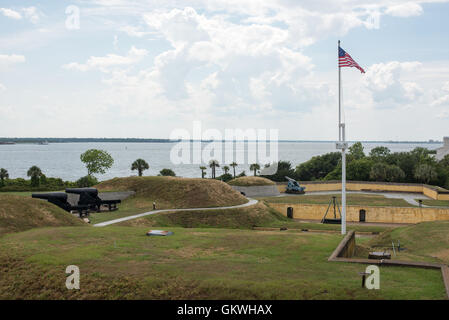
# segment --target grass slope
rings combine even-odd
[[[122,223],[119,225],[136,226],[147,226],[155,227],[159,226],[170,227],[183,227],[187,228],[200,227],[230,228],[237,229],[249,229],[255,226],[262,226],[271,225],[275,223],[287,222],[287,219],[276,211],[268,207],[262,203],[247,207],[234,209],[218,210],[194,211],[186,211],[168,212],[147,216],[143,218],[131,220]]]
[[[398,228],[385,232],[368,242],[367,245],[370,248],[385,248],[389,247],[391,252],[392,240],[396,244],[399,239],[401,246],[407,249],[396,254],[396,259],[435,262],[440,263],[449,264],[449,221],[436,221],[434,222],[425,222],[405,227]]]
[[[287,218],[262,202],[252,206],[243,208],[220,210],[194,211],[182,211],[161,213],[127,221],[117,224],[123,226],[167,227],[204,228],[251,229],[254,227],[285,228],[300,231],[301,229],[320,230],[333,230],[338,231],[341,227],[338,225],[334,225],[315,223],[307,223],[295,221]],[[388,227],[378,226],[348,225],[348,230],[352,230],[370,232],[382,232],[389,229]]]
[[[327,258],[341,240],[341,235],[319,234],[301,234],[289,232],[269,232],[240,230],[171,228],[175,235],[167,237],[145,237],[146,227],[119,227],[77,228],[70,227],[29,230],[0,238],[0,299],[171,299],[443,299],[445,292],[439,271],[396,267],[381,267],[381,290],[368,290],[361,288],[359,272],[366,267],[354,264],[328,262]],[[81,274],[80,290],[67,290],[65,268],[72,264],[79,266]]]
[[[439,200],[423,199],[422,202],[425,205],[429,206],[444,207],[449,207],[449,200]],[[419,199],[416,199],[417,203]]]
[[[96,186],[100,192],[115,191],[136,191],[135,196],[129,198],[122,202],[118,211],[113,212],[95,213],[91,215],[92,222],[96,223],[127,216],[152,210],[154,200],[156,203],[157,209],[211,207],[232,206],[246,203],[248,200],[238,192],[225,183],[217,180],[173,177],[157,177],[139,177],[117,178],[103,182]]]
[[[356,205],[379,206],[411,207],[414,206],[402,199],[387,198],[382,195],[351,194],[347,194],[347,205]],[[328,204],[332,197],[332,196],[336,196],[339,203],[341,204],[341,194],[332,194],[310,195],[304,195],[291,196],[279,197],[272,197],[258,198],[269,203],[293,203],[316,204]]]
[[[268,179],[260,177],[250,176],[246,176],[248,177],[240,177],[229,181],[228,183],[229,185],[240,186],[265,186],[274,185],[276,184],[272,181]]]
[[[0,235],[7,233],[27,230],[32,228],[54,226],[69,226],[86,225],[79,218],[75,217],[56,206],[40,199],[33,199],[29,197],[25,197],[16,195],[6,195],[0,194]]]

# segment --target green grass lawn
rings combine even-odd
[[[24,192],[0,192],[0,195],[14,195],[27,196],[31,197],[32,193],[38,193],[38,192],[31,191],[28,191]],[[41,192],[39,193],[44,193],[45,192]]]
[[[431,206],[444,207],[449,207],[449,200],[437,200],[426,199],[422,200],[423,205]],[[415,200],[418,201],[418,199]]]
[[[85,226],[36,229],[0,237],[0,299],[24,298],[29,299],[247,299],[444,299],[445,293],[440,272],[435,270],[395,267],[381,267],[381,290],[361,289],[359,272],[366,267],[362,265],[326,261],[328,257],[342,239],[341,235],[329,234],[312,234],[292,232],[274,232],[205,228],[170,228],[175,235],[167,237],[146,237],[146,227],[110,227],[98,228]],[[66,290],[65,285],[65,267],[72,264],[79,266],[81,274],[81,290]]]
[[[435,221],[433,222],[425,222],[414,225],[403,227],[388,231],[373,239],[368,243],[368,247],[373,248],[385,248],[389,247],[392,252],[392,240],[397,245],[398,239],[402,247],[407,249],[398,253],[394,259],[421,261],[449,264],[449,221]]]
[[[387,198],[382,195],[353,194],[351,194],[350,192],[347,196],[347,205],[355,205],[378,206],[412,207],[414,206],[404,200],[400,199]],[[328,204],[332,198],[332,196],[336,196],[339,203],[341,204],[341,194],[332,194],[310,195],[304,195],[289,196],[277,197],[270,197],[258,198],[267,202],[276,203],[293,203],[316,204]]]

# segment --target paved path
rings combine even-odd
[[[197,211],[216,210],[233,209],[237,208],[241,208],[251,206],[259,202],[257,200],[248,198],[249,202],[239,205],[233,206],[219,207],[197,208],[174,209],[170,209],[154,210],[147,212],[130,216],[125,217],[99,223],[95,224],[94,227],[101,227],[113,224],[138,218],[163,212],[189,211]]]
[[[432,199],[422,194],[415,193],[381,192],[377,192],[373,191],[369,192],[357,191],[347,191],[346,194],[361,194],[382,195],[387,198],[391,198],[402,199],[411,204],[415,206],[419,206],[419,203],[414,199]],[[342,191],[324,191],[308,192],[304,195],[321,195],[319,194],[327,195],[339,193]],[[283,194],[280,196],[299,196],[292,194]],[[428,207],[430,206],[422,205],[422,207]]]

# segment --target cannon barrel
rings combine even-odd
[[[287,176],[284,177],[289,181],[297,181]]]
[[[97,196],[98,194],[98,190],[94,188],[69,188],[65,189],[66,193],[80,194],[87,193],[90,195]]]
[[[68,200],[67,199],[67,194],[65,193],[60,192],[57,192],[53,193],[40,193],[32,194],[32,198],[44,199],[47,200],[52,199],[56,199],[64,201]]]

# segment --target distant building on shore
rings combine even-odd
[[[449,137],[444,137],[443,140],[444,144],[443,147],[436,149],[437,152],[435,158],[438,160],[442,160],[445,156],[449,154]]]

